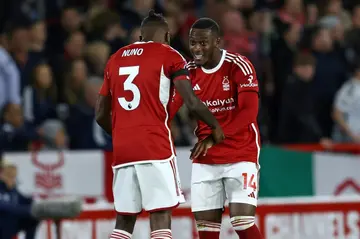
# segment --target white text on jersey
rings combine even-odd
[[[211,107],[224,106],[226,104],[230,104],[235,102],[234,99],[235,98],[229,98],[227,99],[223,99],[211,100],[207,100],[203,102],[207,107]]]
[[[131,56],[135,56],[135,55],[139,56],[143,53],[143,49],[141,48],[136,48],[134,49],[124,50],[122,56],[123,57]]]
[[[255,83],[253,83],[253,80],[254,78],[251,74],[248,79],[247,78],[248,82],[247,84],[240,84],[240,86],[241,88],[246,87],[256,87],[259,85]]]

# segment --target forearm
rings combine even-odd
[[[97,119],[97,122],[102,129],[109,135],[112,136],[112,122],[111,117],[107,118],[104,117],[103,119]]]
[[[204,104],[199,100],[199,101],[190,107],[188,106],[190,113],[195,116],[198,120],[202,121],[206,124],[212,129],[219,127],[219,123],[218,122],[214,116]]]

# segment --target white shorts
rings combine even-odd
[[[224,208],[225,200],[228,199],[229,203],[242,203],[257,206],[258,187],[259,177],[259,167],[257,164],[249,162],[238,162],[240,163],[231,164],[211,165],[194,163],[192,167],[192,177],[191,196],[192,210],[193,212],[210,210]]]
[[[113,183],[113,193],[115,210],[120,214],[130,215],[140,213],[143,209],[148,212],[152,212],[162,210],[166,210],[177,207],[183,200],[180,188],[180,183],[176,169],[177,169],[175,161],[171,160],[170,161],[138,164],[113,169],[114,176]]]

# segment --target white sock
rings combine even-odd
[[[114,229],[111,235],[110,234],[110,239],[131,239],[131,236],[133,236],[129,233],[125,231],[117,229]]]
[[[172,239],[172,233],[170,229],[159,229],[161,230],[152,231],[151,234],[151,239]]]
[[[255,217],[253,216],[236,216],[231,218],[231,223],[234,229],[234,230],[238,231],[242,231],[247,229],[251,227],[255,224]]]

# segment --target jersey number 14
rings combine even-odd
[[[131,91],[133,95],[133,99],[131,101],[127,101],[124,97],[119,97],[118,100],[119,103],[122,108],[128,111],[135,110],[139,105],[141,96],[139,88],[133,83],[134,80],[139,73],[139,66],[131,66],[129,67],[120,67],[119,70],[119,75],[122,76],[127,76],[127,77],[123,84],[125,92],[126,91]]]

